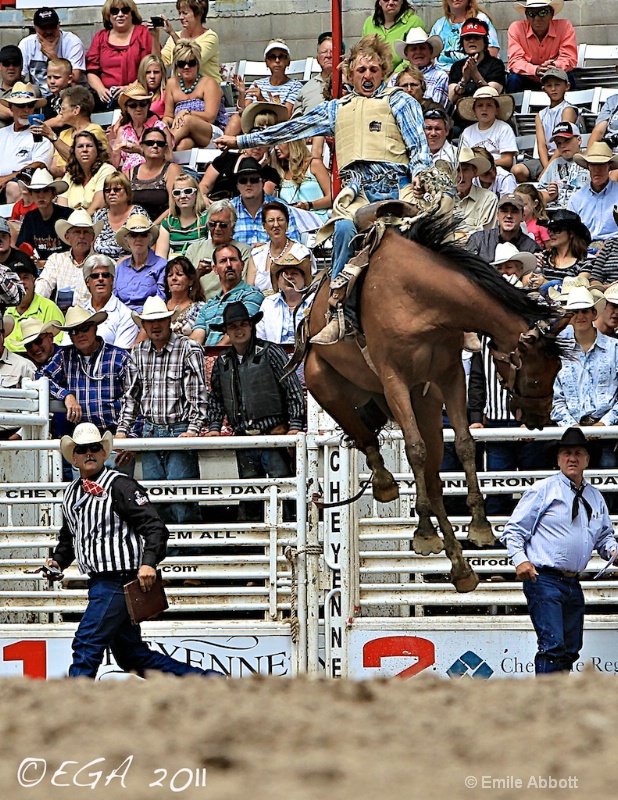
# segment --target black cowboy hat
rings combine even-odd
[[[249,156],[244,158],[237,163],[235,171],[236,178],[240,177],[241,175],[254,174],[261,176],[262,172],[261,166],[255,158]]]
[[[263,317],[263,312],[259,311],[251,317],[246,307],[242,302],[232,302],[225,306],[223,313],[223,320],[221,324],[212,323],[209,328],[218,332],[225,332],[226,327],[233,322],[244,321],[248,321],[253,325],[257,324]]]
[[[601,444],[597,441],[587,440],[580,427],[569,427],[563,434],[559,441],[550,446],[549,453],[552,458],[556,459],[561,448],[566,447],[582,447],[588,452],[591,462],[596,462],[600,456]]]
[[[591,235],[587,226],[583,223],[579,214],[563,208],[554,210],[548,210],[549,220],[540,220],[540,224],[546,227],[560,226],[572,231],[581,238],[589,245],[591,241]]]

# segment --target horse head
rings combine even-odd
[[[550,422],[550,414],[553,402],[553,385],[561,365],[562,350],[556,335],[570,322],[570,315],[566,315],[547,322],[539,322],[526,332],[522,333],[514,350],[508,353],[491,350],[502,386],[511,394],[510,408],[516,419],[532,429],[537,428],[541,429]]]

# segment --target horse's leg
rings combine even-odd
[[[442,483],[439,472],[443,451],[442,418],[442,398],[437,390],[432,385],[424,396],[421,387],[416,387],[412,395],[414,409],[417,416],[420,432],[426,444],[427,452],[425,467],[425,477],[429,501],[443,534],[445,551],[452,565],[450,579],[458,592],[466,592],[474,590],[480,581],[463,556],[461,545],[457,539],[445,509],[443,500]]]
[[[489,547],[494,545],[496,541],[486,516],[483,497],[479,487],[475,459],[475,444],[469,430],[466,412],[466,393],[465,380],[462,367],[459,375],[455,380],[451,372],[448,380],[441,381],[439,387],[443,396],[448,416],[455,433],[455,446],[457,454],[464,468],[468,488],[467,503],[471,516],[471,521],[468,534],[469,541],[480,547]]]
[[[418,427],[411,400],[410,390],[393,367],[385,369],[388,379],[384,382],[386,399],[394,417],[401,428],[404,436],[406,455],[414,474],[417,494],[416,507],[418,522],[413,542],[413,550],[422,556],[441,552],[444,548],[444,543],[436,531],[431,519],[431,506],[427,492],[424,473],[426,457],[426,447]]]
[[[372,488],[374,498],[380,502],[390,502],[399,496],[398,486],[392,475],[386,468],[379,450],[379,443],[376,433],[367,426],[355,408],[365,405],[370,395],[347,380],[316,353],[316,349],[312,348],[306,358],[304,374],[307,385],[313,395],[326,412],[330,414],[364,454],[372,474]]]

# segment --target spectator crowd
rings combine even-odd
[[[335,273],[349,261],[354,225],[339,215],[345,203],[332,195],[332,151],[344,171],[346,202],[391,196],[433,164],[453,177],[459,242],[494,265],[506,278],[574,312],[568,334],[572,351],[557,380],[553,418],[557,425],[612,424],[618,419],[618,92],[607,100],[583,149],[582,109],[568,99],[576,85],[577,45],[574,27],[561,16],[563,0],[516,1],[505,54],[490,16],[472,0],[443,0],[443,13],[428,31],[407,0],[377,0],[344,69],[344,95],[388,100],[367,130],[386,133],[384,160],[370,140],[352,144],[351,116],[331,97],[333,64],[338,61],[330,32],[318,36],[315,54],[318,71],[305,83],[286,74],[294,53],[281,37],[264,48],[265,76],[248,83],[236,75],[222,79],[218,34],[208,26],[209,0],[176,0],[180,32],[165,15],[146,19],[133,0],[105,0],[101,26],[88,46],[62,26],[54,8],[39,8],[33,16],[34,33],[0,51],[0,201],[12,209],[0,222],[0,269],[17,274],[23,290],[18,302],[6,310],[0,342],[0,384],[17,387],[24,376],[44,375],[66,412],[53,422],[58,436],[85,420],[118,437],[220,435],[225,420],[235,436],[301,431],[305,416],[301,379],[295,374],[283,379],[285,350],[311,301],[304,291],[317,271],[316,231],[335,231]],[[473,425],[515,425],[491,364],[487,342],[480,341],[470,365],[470,417]],[[199,473],[194,451],[149,452],[142,461],[145,479],[194,479]],[[535,152],[520,153],[514,123],[517,92],[542,91],[548,100],[536,117]],[[241,476],[282,475],[291,467],[284,451],[245,452],[238,466]],[[487,458],[496,470],[539,463],[535,447],[495,446]],[[200,170],[182,153],[218,145],[221,151]],[[192,521],[192,504],[170,504],[170,521]],[[132,459],[125,450],[111,453],[108,461],[131,474]],[[607,447],[602,465],[617,465],[614,449]],[[207,378],[205,347],[214,353]],[[0,431],[4,438],[20,436],[17,429]]]

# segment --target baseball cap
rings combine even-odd
[[[47,7],[39,8],[34,14],[33,19],[33,25],[41,28],[48,27],[50,28],[58,26],[60,21],[57,13],[54,9]]]
[[[461,31],[460,36],[472,35],[477,36],[489,36],[489,29],[486,23],[482,20],[475,18],[471,18],[464,22]]]
[[[11,232],[8,222],[5,218],[0,217],[0,233],[10,234]]]
[[[551,139],[552,141],[559,137],[566,138],[572,138],[582,135],[575,124],[567,121],[562,121],[555,126],[553,130]]]
[[[498,208],[500,208],[507,204],[513,205],[520,210],[524,210],[524,203],[522,198],[518,195],[511,193],[506,194],[502,195],[498,203]]]
[[[568,83],[569,81],[567,73],[563,70],[559,68],[555,67],[551,67],[542,75],[540,80],[541,84],[545,81],[552,77],[563,81]]]
[[[4,61],[10,61],[8,60],[17,61],[21,65],[23,65],[23,56],[21,51],[19,47],[15,45],[4,45],[0,50],[0,63]]]

